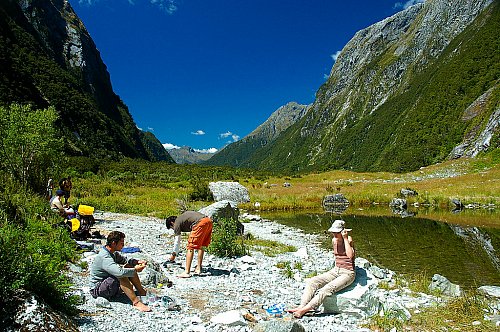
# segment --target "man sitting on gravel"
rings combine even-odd
[[[91,294],[94,298],[103,297],[109,300],[118,294],[120,288],[131,301],[134,307],[138,310],[144,312],[152,311],[148,306],[141,302],[140,298],[134,293],[134,286],[140,296],[146,296],[146,291],[142,285],[138,275],[147,265],[147,261],[134,259],[129,259],[118,252],[124,247],[124,242],[125,234],[119,231],[112,231],[107,238],[107,244],[103,247],[95,258],[91,266],[90,271]]]
[[[198,253],[197,264],[194,274],[197,275],[201,274],[202,270],[202,264],[204,253],[204,248],[210,246],[213,224],[210,218],[198,212],[192,211],[187,211],[178,216],[171,216],[166,219],[166,226],[168,229],[173,228],[175,237],[174,246],[170,259],[165,263],[170,263],[174,262],[180,246],[181,232],[191,232],[188,239],[185,272],[179,275],[180,278],[187,278],[191,277],[191,266],[194,254],[194,249],[197,249]]]

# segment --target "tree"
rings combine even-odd
[[[30,105],[13,104],[8,107],[0,107],[0,171],[7,180],[11,180],[24,188],[39,191],[43,188],[45,182],[61,156],[62,146],[62,140],[56,137],[56,129],[54,125],[59,116],[53,107],[41,110],[32,110]]]

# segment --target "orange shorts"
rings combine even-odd
[[[211,241],[211,237],[213,225],[212,220],[208,217],[203,218],[195,225],[190,233],[188,240],[187,249],[200,249],[203,247],[208,247]]]

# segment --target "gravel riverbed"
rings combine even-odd
[[[112,230],[120,230],[126,234],[126,246],[139,247],[151,264],[157,263],[173,285],[169,288],[165,285],[151,289],[158,296],[170,296],[179,306],[181,311],[171,311],[159,301],[153,302],[151,313],[141,313],[133,308],[127,298],[109,302],[109,308],[102,307],[89,295],[87,286],[88,269],[74,269],[70,274],[76,285],[75,291],[84,295],[84,303],[78,306],[81,312],[77,321],[80,331],[246,331],[253,331],[257,322],[245,321],[246,325],[230,326],[210,321],[213,317],[225,312],[236,310],[261,322],[267,320],[295,320],[291,314],[285,313],[280,317],[269,317],[264,308],[269,305],[284,303],[287,309],[296,306],[300,300],[304,285],[304,276],[313,271],[323,271],[330,267],[333,261],[332,253],[320,248],[318,238],[295,229],[270,221],[255,221],[244,224],[246,233],[251,233],[255,238],[270,239],[301,249],[297,252],[290,252],[273,257],[269,257],[257,251],[251,251],[251,257],[233,259],[221,258],[206,254],[204,261],[205,274],[187,279],[177,279],[176,275],[183,271],[185,260],[185,251],[181,252],[176,264],[166,267],[161,266],[169,256],[173,242],[173,237],[164,226],[164,221],[159,219],[112,213],[96,213],[96,228],[104,234]],[[317,314],[310,317],[306,316],[297,321],[308,331],[370,331],[361,327],[363,321],[349,314],[339,314],[333,315]],[[280,262],[290,262],[293,276],[286,276],[283,270],[275,266]],[[92,262],[92,252],[86,252],[83,259],[88,262]],[[197,265],[195,256],[192,265]],[[97,243],[95,251],[100,247]]]

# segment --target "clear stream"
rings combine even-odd
[[[493,285],[500,286],[500,213],[495,211],[487,211],[488,217],[484,217],[484,211],[462,211],[456,224],[431,219],[424,213],[418,213],[413,217],[403,217],[389,213],[385,215],[367,214],[365,208],[362,214],[349,209],[341,215],[325,212],[260,212],[262,217],[311,233],[320,234],[322,245],[326,248],[331,246],[331,238],[325,233],[333,220],[341,218],[346,221],[347,228],[351,228],[358,257],[364,257],[377,266],[389,269],[401,274],[416,274],[425,272],[430,276],[437,273],[466,288],[473,288],[485,285]],[[444,215],[453,213],[446,211],[441,211],[439,219]],[[487,219],[486,223],[481,223],[481,218]],[[467,226],[485,224],[489,226]]]

